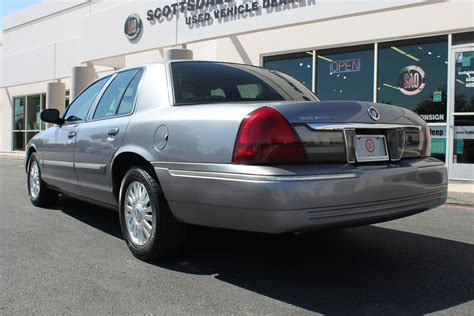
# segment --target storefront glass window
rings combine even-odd
[[[43,129],[43,125],[40,118],[40,113],[42,109],[43,105],[42,107],[41,95],[35,95],[31,96],[27,96],[27,108],[26,129],[29,130],[39,131],[39,130]]]
[[[455,56],[455,112],[474,112],[474,51],[467,51],[463,52],[457,52]]]
[[[474,115],[470,116],[454,116],[454,135],[453,162],[461,164],[474,164]],[[471,177],[473,175],[471,172]]]
[[[288,54],[284,55],[274,56],[265,57],[263,61],[263,66],[266,68],[276,70],[291,76],[305,85],[308,89],[312,90],[312,75],[313,69],[312,65],[313,63],[312,58],[313,52],[302,52],[304,53]]]
[[[430,126],[431,137],[432,141],[431,150],[432,154],[431,156],[443,161],[447,160],[446,159],[446,126]]]
[[[18,151],[26,150],[25,149],[25,134],[24,132],[20,132],[14,131],[13,134],[13,150]]]
[[[13,140],[13,150],[24,150],[26,145],[33,136],[44,128],[44,124],[40,121],[40,111],[44,108],[45,98],[45,94],[39,94],[37,95],[32,95],[23,97],[17,97],[13,99],[14,107],[14,121]]]
[[[446,36],[431,38],[385,43],[379,45],[378,65],[378,102],[396,105],[413,110],[428,122],[446,122],[447,80],[448,54],[448,42]]]
[[[348,49],[338,49],[319,51],[317,52],[316,65],[317,76],[316,77],[316,93],[321,100],[346,100],[369,101],[373,101],[374,67],[374,58],[373,45],[360,47],[352,47]]]
[[[41,121],[40,116],[41,111],[45,108],[46,100],[46,94],[39,94],[35,95],[23,96],[15,97],[13,100],[14,109],[13,110],[13,124],[12,147],[13,151],[24,151],[26,145],[34,135],[45,129],[45,124]],[[66,94],[66,105],[68,104],[69,98]]]
[[[465,32],[463,33],[453,34],[452,40],[452,44],[455,45],[471,44],[474,43],[474,32]]]
[[[25,98],[23,97],[21,98],[15,98],[14,101],[14,116],[13,121],[14,119],[13,126],[13,130],[22,130],[24,129],[25,115]]]
[[[455,73],[454,92],[455,102],[454,106],[455,108],[454,123],[453,162],[459,164],[474,164],[474,50],[467,50],[455,53]],[[474,175],[474,169],[470,166],[465,170],[471,174],[466,177],[471,179]]]

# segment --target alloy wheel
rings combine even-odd
[[[145,186],[141,183],[137,181],[134,181],[129,184],[125,196],[124,210],[125,208],[125,220],[127,229],[132,243],[139,246],[145,245],[150,239],[152,233],[153,217],[152,208],[149,194]]]
[[[33,200],[35,200],[38,198],[40,191],[40,176],[39,167],[37,161],[32,161],[29,174],[29,178],[30,194]]]

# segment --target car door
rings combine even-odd
[[[116,203],[112,190],[110,165],[114,154],[120,146],[122,142],[133,111],[138,88],[142,73],[142,69],[132,69],[117,73],[108,85],[94,109],[89,115],[87,122],[81,125],[77,133],[77,141],[75,149],[75,166],[79,189],[81,195],[104,203],[112,204]]]
[[[56,125],[48,132],[50,136],[44,146],[44,150],[42,164],[42,175],[49,184],[57,187],[63,191],[75,193],[77,189],[77,181],[74,168],[74,151],[77,133],[80,126],[85,120],[90,109],[96,97],[109,78],[104,78],[95,82],[85,89],[70,105],[63,116],[64,123],[60,125]]]

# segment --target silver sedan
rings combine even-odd
[[[28,145],[26,162],[29,195],[33,205],[44,206],[54,203],[59,193],[82,199],[119,211],[124,238],[135,256],[146,261],[178,253],[185,241],[186,224],[191,224],[270,233],[302,232],[323,227],[340,227],[367,224],[399,218],[437,207],[446,201],[447,177],[444,163],[431,157],[429,129],[424,121],[411,111],[390,105],[351,101],[323,102],[296,80],[282,73],[262,68],[237,64],[196,61],[169,61],[125,69],[95,81],[80,94],[62,114],[53,109],[45,109],[41,115],[43,120],[54,125],[33,138]]]

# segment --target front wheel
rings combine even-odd
[[[58,197],[58,193],[48,188],[44,182],[41,177],[41,172],[39,162],[36,153],[32,153],[29,159],[28,168],[28,181],[27,181],[29,197],[32,204],[36,206],[41,207],[49,206],[55,203]]]
[[[168,204],[158,183],[149,173],[145,168],[138,167],[134,167],[127,172],[122,182],[120,192],[120,205],[119,214],[122,232],[125,240],[129,248],[135,257],[146,261],[171,256],[179,253],[184,243],[186,228],[185,224],[180,223],[175,219],[170,210]]]

